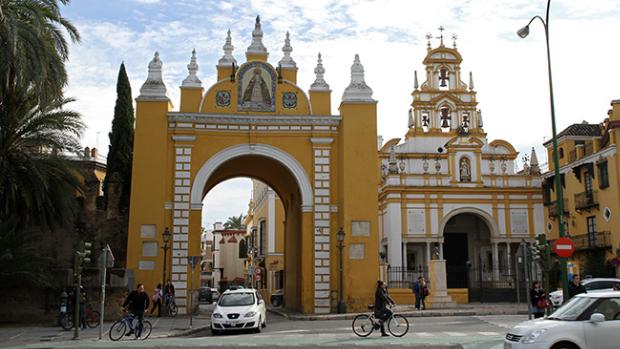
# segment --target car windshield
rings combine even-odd
[[[547,318],[550,319],[563,320],[570,321],[574,321],[589,307],[597,300],[596,298],[584,297],[574,297],[558,309]]]
[[[255,303],[254,294],[245,292],[243,293],[234,293],[224,294],[220,299],[218,305],[221,306],[246,306],[251,305]]]

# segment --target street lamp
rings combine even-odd
[[[346,313],[346,306],[344,302],[344,298],[343,279],[344,278],[343,271],[343,253],[345,233],[341,226],[336,234],[337,240],[337,245],[339,252],[339,300],[337,306],[337,313],[341,314],[342,313]]]
[[[170,231],[168,227],[167,226],[162,234],[163,245],[162,248],[164,252],[163,267],[162,285],[166,285],[166,268],[167,256],[167,252],[169,248],[168,244],[170,240],[171,235]]]
[[[547,56],[549,86],[553,144],[553,158],[555,182],[557,203],[559,227],[559,237],[566,236],[564,222],[564,211],[563,194],[558,153],[557,130],[556,132],[555,112],[553,91],[552,76],[549,41],[549,13],[551,0],[547,1],[546,16],[544,20],[538,15],[533,17],[526,26],[517,31],[517,35],[522,38],[528,37],[529,31],[529,26],[535,19],[539,19],[542,23],[544,27],[545,33]],[[563,291],[563,297],[564,301],[568,301],[568,289],[567,266],[566,258],[560,256],[560,262],[561,276]]]

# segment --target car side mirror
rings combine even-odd
[[[592,323],[596,323],[603,322],[605,321],[605,317],[603,314],[599,313],[593,313],[591,316],[589,321]]]

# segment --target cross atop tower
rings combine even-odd
[[[442,26],[441,25],[438,29],[440,32],[440,36],[435,38],[439,38],[440,40],[440,46],[444,46],[443,39],[443,31],[446,29]]]
[[[456,50],[457,46],[457,42],[456,44],[458,37],[456,33],[455,32],[452,36],[453,44],[453,46]]]

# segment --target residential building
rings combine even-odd
[[[618,217],[620,210],[620,163],[617,152],[617,147],[620,142],[620,100],[614,100],[606,118],[599,125],[586,122],[571,125],[557,134],[559,163],[563,195],[563,215],[567,234],[574,242],[576,250],[569,262],[569,273],[577,273],[594,276],[617,276],[620,263],[620,221]],[[549,171],[543,174],[544,181],[543,186],[546,227],[548,238],[552,242],[558,238],[559,232],[558,207],[553,158],[553,139],[543,143],[547,149],[549,161]]]

